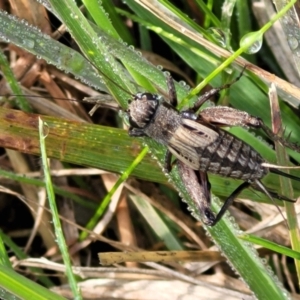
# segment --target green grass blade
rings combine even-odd
[[[65,298],[52,292],[49,290],[20,275],[11,269],[0,265],[0,290],[0,297],[2,297],[6,290],[10,294],[21,299],[47,300],[51,299],[52,300],[65,300]],[[4,299],[16,299],[14,298],[8,298],[6,293]]]
[[[145,201],[142,197],[136,196],[130,196],[131,200],[144,218],[157,237],[159,242],[163,241],[168,250],[183,250],[183,246],[179,240],[174,233],[170,230],[170,226],[166,223],[160,215],[153,207],[149,202]]]
[[[95,212],[94,216],[91,219],[86,226],[87,230],[92,230],[96,224],[99,219],[107,208],[111,199],[113,195],[122,183],[127,180],[130,175],[137,166],[144,158],[148,151],[148,147],[145,147],[128,168],[129,169],[125,170],[117,181],[111,189],[106,195],[101,203],[99,207]],[[83,232],[80,237],[80,241],[84,239],[88,236],[87,232]]]
[[[0,235],[0,264],[1,266],[10,267],[11,269],[11,264],[7,254],[1,232]]]
[[[21,110],[29,112],[31,111],[30,105],[29,104],[24,96],[22,96],[22,91],[10,67],[5,56],[1,50],[0,52],[0,64],[2,72],[10,86],[11,89],[14,94],[17,95],[16,100],[17,105]]]
[[[47,134],[48,129],[46,124],[39,118],[39,129],[40,143],[42,163],[45,179],[45,184],[51,212],[52,216],[53,224],[57,241],[58,246],[61,252],[64,264],[66,268],[66,272],[67,276],[71,289],[73,293],[74,299],[78,300],[82,299],[81,293],[76,281],[75,276],[73,273],[70,256],[69,255],[68,248],[65,241],[61,224],[55,200],[55,196],[52,184],[46,151],[45,141]]]
[[[269,249],[277,253],[279,253],[285,255],[285,256],[293,258],[297,260],[300,260],[300,253],[284,246],[280,245],[262,238],[258,237],[254,235],[246,234],[247,235],[242,235],[238,237],[253,244],[259,245],[267,249]]]
[[[14,242],[10,237],[0,230],[0,236],[5,245],[13,252],[18,259],[25,259],[28,257]],[[51,287],[53,284],[49,278],[45,276],[42,275],[37,277],[38,281],[42,283],[46,287]],[[31,267],[32,268],[28,268],[34,273],[38,274],[43,274],[43,270],[39,268],[35,268]],[[5,260],[5,256],[7,256],[7,252],[1,252],[1,258]],[[10,261],[8,260],[9,266],[8,264],[4,265],[8,267],[10,266]]]
[[[0,25],[2,29],[1,31],[2,37],[7,39],[12,43],[22,48],[39,57],[45,59],[50,64],[54,65],[60,69],[73,74],[84,82],[98,89],[107,91],[107,89],[101,82],[98,75],[86,59],[79,53],[54,40],[49,36],[43,33],[38,29],[23,22],[15,17],[9,15],[0,10]]]
[[[130,91],[132,87],[129,81],[121,78],[122,71],[120,67],[111,55],[111,50],[101,39],[94,30],[78,8],[75,2],[71,0],[59,1],[61,0],[49,0],[56,14],[64,23],[82,51],[91,63],[100,71],[99,76],[106,83],[107,87],[114,98],[120,103],[121,107],[126,108],[127,106],[128,93],[118,87],[124,87],[124,83],[126,84],[125,89]]]

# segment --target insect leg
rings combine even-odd
[[[291,202],[295,202],[292,200],[284,196],[282,196],[278,194],[267,189],[259,180],[256,180],[252,183],[246,181],[239,186],[236,190],[234,190],[232,194],[227,198],[218,214],[217,215],[215,219],[215,221],[211,226],[215,225],[222,217],[234,200],[244,189],[249,187],[250,186],[255,189],[266,194],[270,199],[274,202],[274,201],[273,197],[277,199]],[[278,207],[279,212],[282,216],[282,213]]]
[[[203,110],[199,113],[198,118],[207,123],[219,126],[238,126],[256,128],[260,128],[261,124],[261,119],[252,116],[246,112],[235,109],[230,107],[220,106],[214,107],[209,107]]]
[[[167,150],[164,161],[164,168],[168,173],[171,172],[172,168],[171,160],[172,158],[172,153],[168,150]]]
[[[168,98],[169,100],[171,105],[174,107],[176,107],[178,103],[177,98],[176,88],[175,87],[173,78],[170,76],[168,76],[167,79],[168,95],[169,93]]]
[[[217,88],[213,88],[213,89],[200,96],[194,105],[190,110],[195,113],[195,112],[199,111],[198,110],[204,103],[215,95],[219,93],[220,91],[228,88],[236,82],[241,78],[243,74],[245,69],[246,69],[246,64],[243,69],[239,75],[235,79],[228,83],[223,85],[223,86]]]
[[[187,191],[189,194],[195,205],[198,209],[201,216],[201,219],[204,224],[211,226],[215,224],[215,218],[214,214],[211,210],[210,205],[211,199],[210,188],[210,184],[208,180],[207,173],[199,171],[195,171],[179,160],[177,160],[177,167],[181,178]]]
[[[89,115],[92,116],[98,108],[102,107],[111,109],[116,110],[117,110],[120,108],[114,101],[113,97],[110,95],[104,95],[104,94],[100,96],[99,95],[90,97],[84,97],[82,101],[87,103],[91,103],[94,104],[93,108],[89,111]]]
[[[209,107],[201,111],[198,116],[198,119],[203,121],[207,123],[219,126],[236,126],[249,127],[255,129],[261,129],[274,141],[279,141],[283,145],[300,153],[300,146],[296,143],[292,143],[285,139],[281,137],[274,134],[271,129],[270,129],[264,124],[263,120],[258,117],[254,117],[246,112],[238,110],[233,108],[220,106],[214,107]]]
[[[300,147],[298,143],[293,143],[288,141],[288,139],[285,139],[273,133],[272,130],[267,127],[262,120],[258,118],[258,119],[260,123],[260,127],[274,142],[277,141],[281,143],[282,145],[287,147],[297,152],[300,152]]]
[[[232,193],[225,201],[223,205],[215,218],[214,222],[210,225],[213,226],[222,218],[222,217],[234,200],[243,190],[247,188],[251,185],[249,182],[246,181],[243,183],[235,189]]]
[[[146,135],[143,129],[138,128],[130,127],[128,131],[129,136],[134,137],[142,137],[146,136]]]

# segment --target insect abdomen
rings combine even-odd
[[[219,130],[219,136],[215,142],[204,148],[197,148],[197,153],[199,154],[200,166],[200,170],[209,172],[223,176],[245,180],[245,181],[263,178],[267,174],[268,170],[260,165],[264,161],[260,154],[247,144],[230,134],[222,130]]]

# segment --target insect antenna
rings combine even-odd
[[[96,70],[98,72],[112,83],[120,89],[132,97],[135,97],[135,94],[132,93],[127,90],[120,85],[107,75],[96,67],[93,63],[89,61],[89,62]]]
[[[30,90],[26,91],[22,94],[17,94],[7,95],[8,98],[22,96],[26,97],[29,99],[35,99],[33,98],[39,99],[43,98],[46,99],[61,100],[66,101],[77,102],[95,104],[94,109],[93,107],[92,112],[93,112],[100,107],[104,107],[114,109],[121,108],[116,105],[112,104],[113,102],[112,96],[106,92],[105,91],[106,94],[99,95],[95,96],[91,96],[85,97],[81,100],[65,97],[56,97],[45,95],[34,94],[34,92]],[[127,94],[128,94],[132,99],[135,95],[124,88],[100,70],[96,68],[96,67],[93,63],[89,62],[97,72],[106,78]],[[93,114],[91,113],[90,113],[91,116]],[[24,89],[24,87],[21,88]]]
[[[22,97],[39,98],[53,99],[58,100],[62,100],[78,102],[84,102],[83,100],[79,100],[71,98],[63,97],[55,97],[44,95],[38,95],[22,94],[14,94],[6,96],[9,98],[14,97]]]
[[[79,47],[75,42],[73,39],[74,42],[73,45],[75,44],[76,48],[78,48],[78,50],[83,56],[86,59],[88,63],[92,65],[95,70],[107,79],[117,87],[132,97],[136,96],[124,88],[116,82],[103,72],[99,69],[98,69],[96,65],[87,58],[82,52]],[[63,36],[63,32],[61,32],[60,28],[57,28],[56,31],[56,35],[60,35],[56,37],[58,40],[59,36]],[[65,26],[63,25],[60,27],[63,28],[65,31]],[[49,21],[51,25],[53,25],[50,20],[47,21]],[[65,38],[64,38],[65,40],[67,39]]]

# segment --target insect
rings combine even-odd
[[[222,89],[227,88],[233,83],[214,89],[200,97],[192,108],[181,112],[176,109],[177,103],[176,89],[172,77],[167,77],[168,93],[168,101],[155,94],[147,93],[137,93],[129,104],[127,112],[130,126],[129,135],[133,137],[150,137],[167,148],[164,168],[170,173],[172,156],[176,157],[178,170],[188,192],[199,210],[203,223],[210,226],[215,225],[221,218],[229,206],[242,190],[251,187],[267,194],[270,198],[274,197],[282,200],[293,201],[269,190],[262,184],[261,179],[269,172],[274,173],[300,181],[298,177],[282,172],[274,168],[268,168],[262,165],[265,161],[260,154],[245,142],[222,129],[222,126],[241,126],[264,130],[273,140],[279,140],[284,144],[296,149],[297,145],[288,143],[289,142],[274,135],[261,119],[250,115],[246,112],[227,107],[218,106],[206,108],[197,113],[202,104]],[[245,181],[227,198],[219,213],[215,216],[210,207],[210,185],[207,172]],[[243,75],[241,74],[234,82]]]
[[[251,187],[264,193],[271,199],[276,198],[282,200],[294,202],[294,201],[269,190],[262,184],[261,179],[269,172],[274,173],[300,181],[300,178],[280,171],[274,167],[264,167],[265,161],[260,154],[245,142],[222,129],[222,126],[241,126],[264,130],[273,140],[278,140],[283,144],[299,152],[300,147],[285,140],[273,134],[260,118],[252,116],[246,112],[228,107],[219,106],[206,108],[197,113],[203,104],[222,89],[228,88],[242,76],[242,71],[240,76],[230,83],[206,93],[197,100],[193,107],[183,111],[176,110],[177,98],[175,86],[172,77],[167,77],[168,95],[167,100],[158,95],[146,92],[133,95],[125,90],[132,98],[126,111],[130,126],[128,133],[133,137],[149,137],[167,147],[167,152],[164,167],[168,173],[172,168],[172,157],[176,157],[176,164],[181,178],[191,198],[198,209],[203,223],[210,226],[217,224],[233,201],[244,189]],[[225,201],[219,213],[215,215],[211,209],[211,187],[208,179],[207,172],[244,181]],[[112,100],[100,100],[94,108],[108,104]],[[85,102],[95,102],[95,99],[85,98]]]

